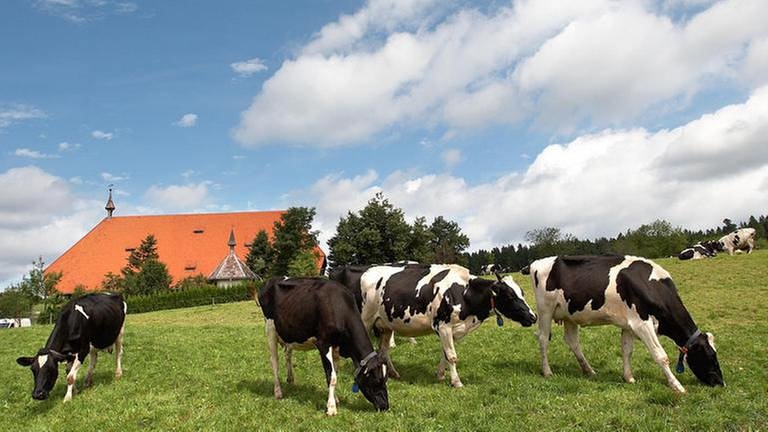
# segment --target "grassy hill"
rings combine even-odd
[[[400,340],[392,358],[404,378],[389,383],[391,412],[377,414],[361,395],[351,393],[352,363],[344,359],[339,379],[339,415],[333,419],[324,416],[327,393],[319,357],[316,352],[294,354],[296,385],[283,384],[284,400],[274,401],[261,313],[254,301],[128,316],[123,379],[113,381],[114,358],[102,353],[92,388],[82,389],[83,367],[78,384],[80,390],[71,404],[62,404],[65,387],[63,369],[49,400],[40,403],[31,399],[31,372],[15,364],[16,356],[34,354],[50,334],[51,326],[0,331],[0,430],[69,430],[82,427],[95,430],[411,430],[758,430],[768,429],[768,319],[768,251],[762,249],[748,256],[721,256],[707,261],[683,262],[671,259],[656,260],[674,276],[684,302],[700,327],[716,334],[719,357],[728,387],[710,388],[700,384],[688,370],[680,377],[689,394],[674,395],[643,345],[637,341],[633,358],[636,385],[622,383],[619,329],[612,327],[585,328],[581,333],[584,352],[598,373],[593,379],[583,377],[575,359],[562,341],[562,327],[554,328],[549,360],[556,376],[546,380],[539,375],[538,345],[533,330],[508,322],[500,329],[490,320],[458,345],[459,372],[466,387],[455,390],[433,378],[440,351],[437,337],[422,337],[416,345]],[[530,280],[518,273],[514,275],[533,304]],[[661,339],[674,364],[678,351],[668,338]]]

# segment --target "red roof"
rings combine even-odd
[[[132,248],[137,248],[148,234],[153,234],[157,240],[157,249],[160,261],[166,264],[174,283],[186,277],[201,274],[207,277],[229,253],[228,241],[230,230],[234,230],[236,241],[235,254],[242,259],[249,253],[247,246],[261,229],[265,230],[271,239],[274,224],[285,211],[266,211],[262,212],[250,212],[145,216],[120,216],[104,219],[85,236],[51,264],[45,272],[62,272],[62,277],[56,288],[60,293],[72,293],[77,285],[83,285],[89,290],[99,289],[104,276],[110,272],[117,275],[126,264]],[[320,255],[318,264],[319,268],[325,256],[319,247],[315,249]]]

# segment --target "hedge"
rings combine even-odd
[[[141,313],[161,310],[182,308],[205,305],[243,301],[253,299],[262,282],[249,282],[226,288],[220,288],[213,285],[201,285],[183,289],[163,291],[146,295],[136,295],[126,296],[125,300],[128,306],[128,313]]]

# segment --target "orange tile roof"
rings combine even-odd
[[[228,241],[230,230],[234,230],[237,243],[235,253],[243,260],[249,251],[245,245],[253,240],[259,230],[264,229],[271,239],[273,226],[284,211],[265,211],[261,212],[249,212],[144,216],[119,216],[104,219],[79,241],[52,263],[45,272],[62,272],[62,277],[57,286],[58,291],[65,294],[72,293],[77,285],[83,285],[90,290],[97,290],[108,271],[120,276],[120,271],[126,264],[131,248],[137,248],[148,234],[153,234],[157,240],[157,249],[160,261],[166,264],[174,283],[186,277],[201,274],[207,277],[229,253]],[[318,268],[325,256],[318,246],[319,255]]]

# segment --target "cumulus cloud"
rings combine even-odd
[[[124,15],[136,12],[139,8],[135,2],[125,1],[101,0],[35,0],[33,4],[38,10],[74,23],[80,24],[103,19],[111,15]]]
[[[109,140],[113,139],[114,135],[114,133],[110,132],[106,132],[99,130],[95,130],[91,132],[91,136],[96,139],[103,140]]]
[[[253,58],[248,60],[236,62],[230,64],[231,69],[241,77],[249,77],[254,74],[263,71],[267,70],[267,67],[261,59],[257,58]]]
[[[24,157],[28,158],[37,159],[58,158],[60,156],[43,153],[39,151],[26,148],[17,148],[13,154],[18,157]]]
[[[101,178],[106,181],[109,182],[117,182],[121,181],[126,180],[129,178],[126,174],[120,175],[115,175],[111,173],[107,172],[102,172],[101,174]]]
[[[370,1],[355,13],[328,24],[293,57],[285,61],[264,84],[232,133],[238,142],[251,146],[273,143],[288,143],[330,147],[365,141],[395,126],[417,128],[440,126],[449,130],[484,127],[496,123],[515,123],[534,118],[539,126],[567,133],[588,125],[590,130],[627,126],[634,119],[660,116],[679,107],[715,82],[740,86],[745,75],[759,81],[765,63],[761,41],[768,37],[763,17],[768,16],[768,3],[760,0],[727,0],[711,4],[704,2],[687,3],[691,15],[670,12],[668,7],[641,0],[621,2],[602,0],[567,2],[552,0],[525,0],[483,11],[475,9],[447,9],[451,2]]]
[[[193,113],[187,113],[182,116],[178,121],[174,122],[175,125],[181,127],[185,128],[194,127],[197,123],[198,115]]]
[[[569,142],[547,146],[525,171],[507,173],[487,183],[469,184],[463,178],[447,174],[429,174],[417,175],[397,171],[381,179],[373,170],[364,175],[348,178],[339,175],[323,177],[309,188],[289,195],[289,199],[318,207],[316,228],[323,230],[321,240],[327,240],[332,235],[339,218],[347,209],[358,210],[379,190],[411,217],[423,215],[429,218],[441,215],[457,221],[471,240],[473,249],[523,241],[527,231],[537,227],[555,226],[583,238],[612,235],[662,217],[676,225],[692,228],[712,227],[726,217],[738,220],[752,214],[762,214],[768,197],[768,149],[764,143],[768,121],[768,87],[757,89],[746,103],[728,106],[674,129],[651,132],[644,129],[610,130],[582,136]]]
[[[158,208],[163,210],[182,211],[188,211],[203,208],[210,203],[211,199],[209,188],[211,182],[201,182],[197,183],[189,183],[181,185],[173,185],[163,186],[153,185],[145,192],[145,198],[153,205]]]
[[[78,143],[59,142],[58,146],[58,150],[61,152],[69,151],[77,149],[81,147],[82,146]]]
[[[24,105],[13,105],[11,106],[0,106],[0,129],[8,127],[15,123],[26,120],[46,117],[46,114],[41,110],[32,106]]]

